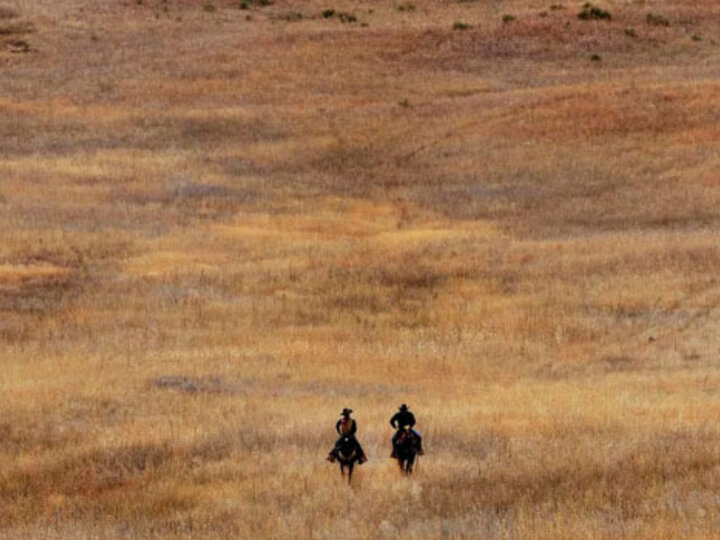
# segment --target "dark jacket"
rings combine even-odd
[[[354,436],[357,431],[357,425],[355,420],[351,418],[347,418],[350,424],[347,432],[343,434],[342,428],[343,420],[342,418],[336,422],[336,430],[340,436],[347,435]]]
[[[390,423],[392,427],[398,429],[402,429],[406,426],[414,427],[416,422],[413,413],[409,411],[403,412],[398,412],[391,418]]]

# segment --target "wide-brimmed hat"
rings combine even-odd
[[[346,408],[344,408],[341,414],[341,416],[344,416],[349,415],[353,412],[352,409]]]
[[[405,404],[401,404],[401,406],[399,408],[400,411],[404,411],[403,412],[408,410],[408,406]]]

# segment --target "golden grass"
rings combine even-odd
[[[30,52],[11,52],[10,29],[0,36],[0,353],[0,536],[11,538],[618,538],[718,537],[719,373],[718,178],[717,7],[713,1],[602,4],[614,14],[612,22],[578,20],[579,3],[552,10],[543,2],[413,2],[415,10],[400,11],[394,2],[277,2],[244,10],[227,1],[62,2],[18,0],[0,5],[0,30],[22,24]],[[343,406],[354,407],[369,458],[349,488],[323,457],[334,441],[332,426]],[[414,408],[428,449],[413,478],[402,478],[389,458],[390,416],[402,401]],[[358,17],[354,24],[320,16],[329,7]],[[670,26],[649,25],[648,12],[668,17]],[[452,30],[455,20],[473,25],[466,31]]]

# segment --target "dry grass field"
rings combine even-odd
[[[716,0],[602,0],[589,19],[581,19],[582,2],[526,0],[306,0],[0,0],[0,538],[718,538],[720,532],[720,10]],[[335,440],[333,426],[342,407],[353,407],[369,458],[349,487],[323,458]],[[416,412],[427,449],[413,478],[402,478],[389,457],[390,417],[403,401]]]

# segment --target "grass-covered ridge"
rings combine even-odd
[[[592,3],[612,17],[580,18],[584,3],[490,2],[335,2],[150,0],[118,2],[19,0],[0,4],[0,484],[0,537],[421,538],[568,538],[718,536],[718,439],[718,269],[720,92],[716,2]],[[405,401],[416,412],[427,449],[412,480],[401,479],[389,458],[390,416]],[[335,439],[332,428],[342,407],[353,407],[370,461],[359,469],[353,489],[323,459]]]

